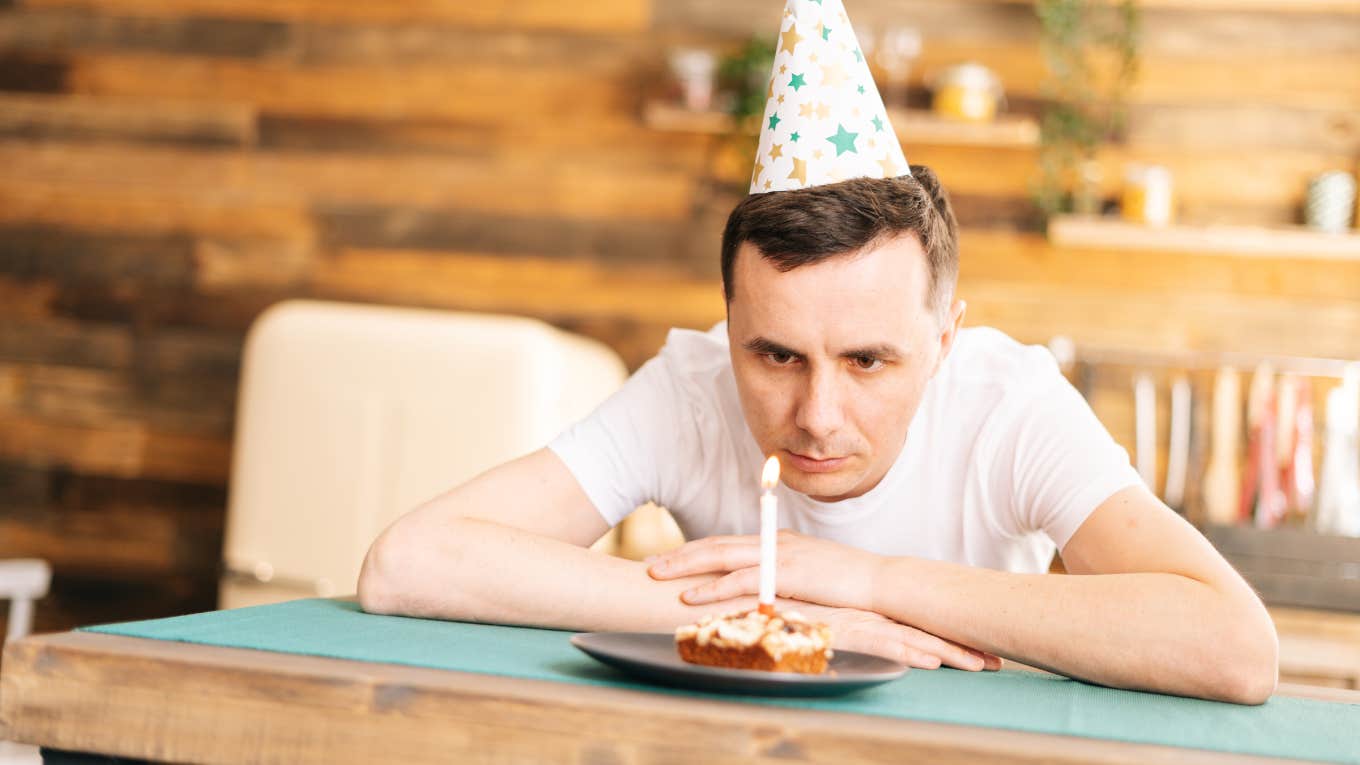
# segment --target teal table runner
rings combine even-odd
[[[973,673],[953,670],[913,671],[897,681],[841,697],[814,699],[784,699],[710,694],[669,689],[638,682],[587,657],[569,644],[570,632],[369,615],[347,600],[308,599],[286,603],[87,628],[98,633],[441,669],[580,684],[612,686],[769,705],[804,708],[1240,753],[1360,764],[1360,706],[1277,696],[1258,708],[1099,687],[1049,675],[1020,671]]]

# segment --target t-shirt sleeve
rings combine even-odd
[[[616,392],[587,417],[567,429],[547,445],[568,468],[611,528],[643,503],[652,502],[673,508],[684,499],[678,493],[687,484],[682,474],[696,472],[690,459],[702,453],[702,414],[686,381],[675,374],[666,351],[646,363]]]
[[[1033,384],[1018,392],[1007,408],[1016,414],[1008,431],[1010,504],[1019,533],[1042,531],[1061,549],[1097,506],[1121,489],[1141,483],[1140,476],[1130,463],[1128,453],[1115,441],[1080,394],[1048,358],[1046,368]]]

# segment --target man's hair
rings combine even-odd
[[[911,176],[883,179],[860,178],[829,185],[747,196],[730,214],[722,239],[721,264],[725,299],[730,304],[734,295],[733,274],[735,257],[742,242],[749,242],[781,272],[863,249],[869,244],[908,233],[915,234],[926,256],[929,275],[926,304],[943,321],[951,301],[958,273],[958,246],[957,223],[946,191],[928,166],[911,166]]]

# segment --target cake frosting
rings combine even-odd
[[[799,613],[791,611],[769,615],[754,610],[706,616],[696,623],[679,627],[675,633],[675,639],[685,660],[699,659],[696,663],[764,669],[788,669],[780,664],[788,664],[789,668],[812,666],[818,673],[832,657],[830,629],[826,625],[812,622]],[[785,662],[786,657],[811,661]]]

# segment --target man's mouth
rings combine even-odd
[[[786,450],[790,465],[801,472],[810,473],[823,473],[832,472],[838,469],[848,461],[849,457],[817,457],[800,454]]]

